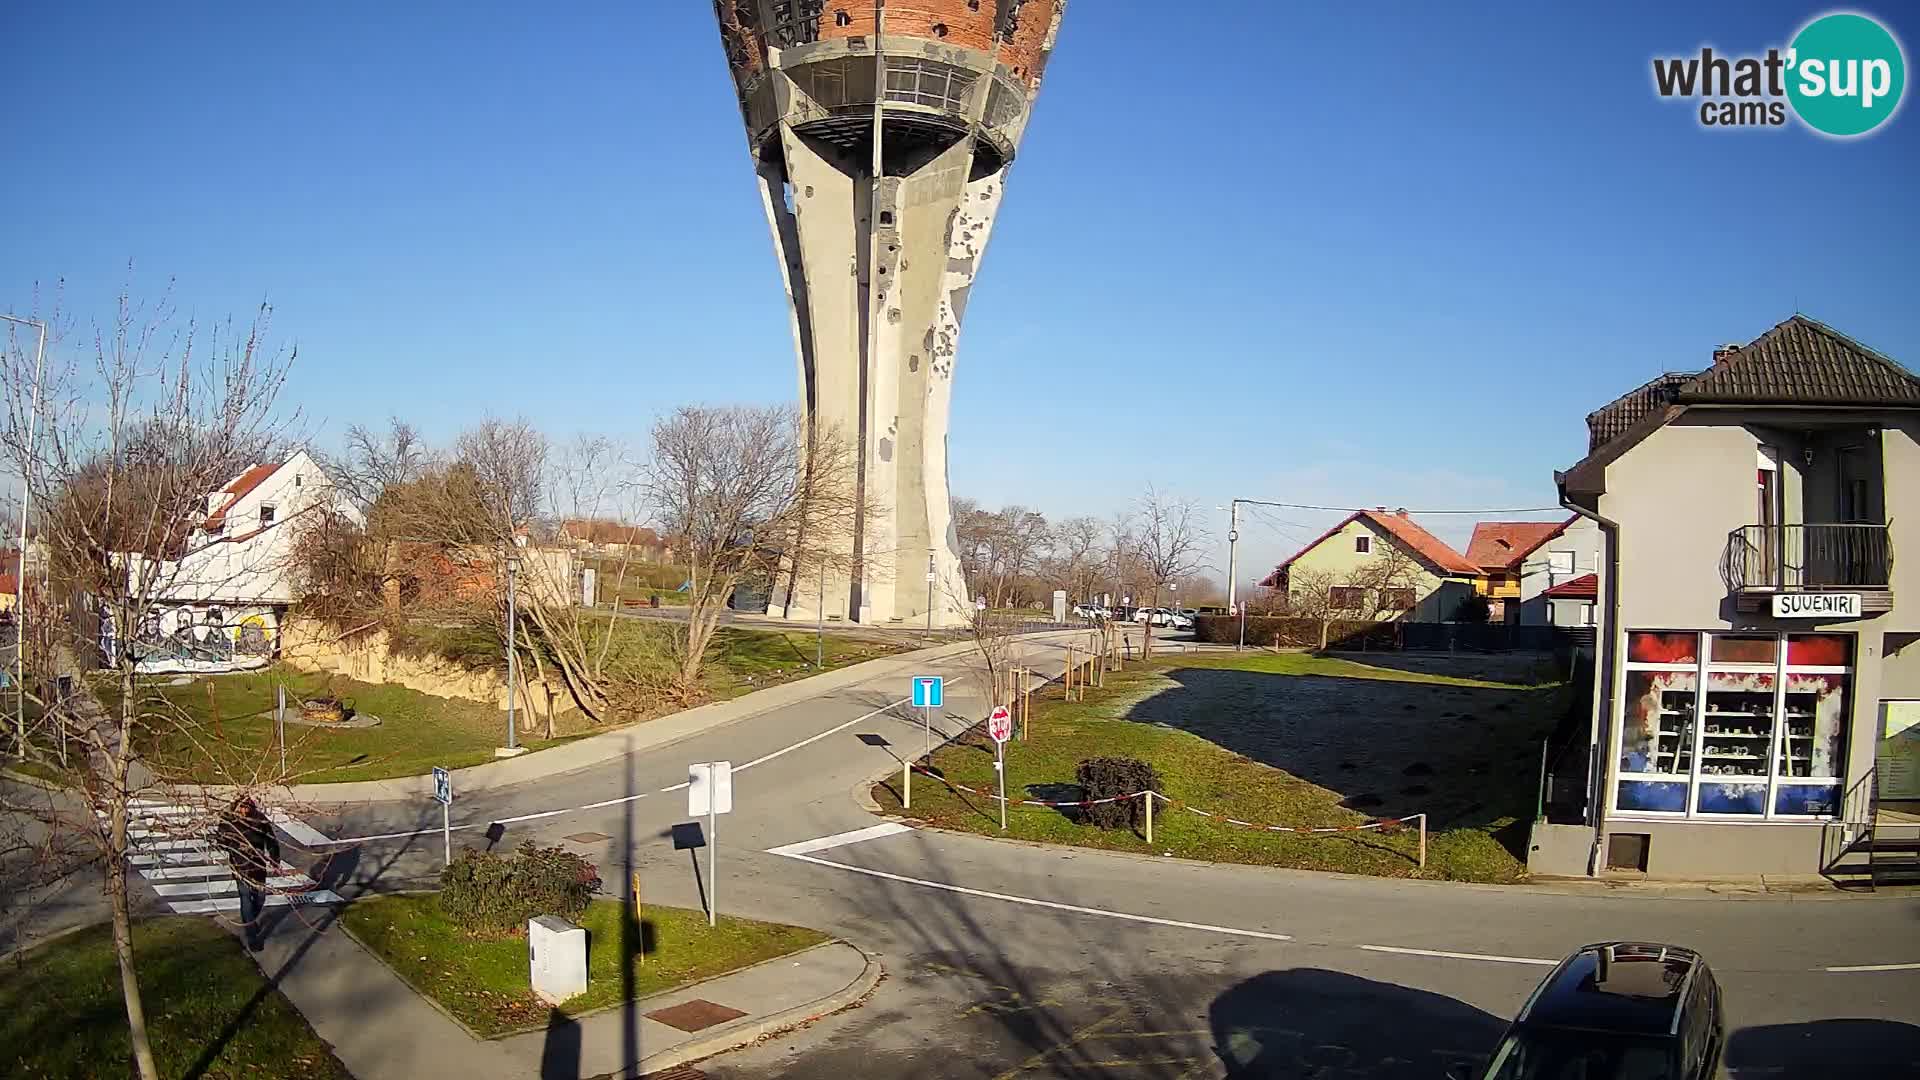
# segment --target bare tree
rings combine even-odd
[[[132,801],[156,788],[172,801],[185,801],[175,782],[212,771],[243,791],[281,782],[275,763],[263,754],[244,754],[146,690],[140,629],[159,605],[218,586],[207,577],[233,569],[216,542],[197,547],[196,528],[208,519],[208,499],[255,463],[278,459],[287,429],[273,408],[293,356],[270,345],[270,312],[264,305],[249,324],[178,322],[168,301],[139,306],[123,293],[111,318],[92,328],[90,349],[74,362],[62,348],[51,349],[44,381],[18,348],[5,358],[6,448],[33,492],[35,531],[46,549],[48,590],[63,603],[63,643],[32,658],[30,686],[56,686],[85,662],[97,661],[112,673],[114,709],[103,710],[82,685],[74,695],[33,693],[42,726],[22,752],[49,764],[69,742],[84,756],[72,772],[79,796],[16,801],[0,810],[36,819],[49,839],[64,838],[102,870],[136,1071],[146,1080],[157,1076],[135,964],[127,869]],[[172,827],[188,832],[204,831],[218,811],[195,802]],[[43,403],[37,429],[30,416],[35,393]]]
[[[686,557],[689,570],[689,609],[679,647],[679,691],[686,697],[696,696],[704,657],[730,595],[742,581],[771,583],[782,567],[826,567],[840,538],[852,536],[856,515],[864,509],[853,482],[852,447],[839,431],[818,428],[808,432],[795,411],[788,407],[686,406],[657,421],[652,430],[652,456],[643,473],[651,506]]]
[[[1000,609],[1033,600],[1034,580],[1052,546],[1052,533],[1045,516],[1024,506],[1012,505],[990,512],[965,499],[955,508],[955,531],[960,543],[962,568],[975,595],[986,596],[990,609]]]
[[[364,511],[371,509],[380,495],[389,489],[417,481],[433,463],[433,457],[424,440],[413,426],[397,417],[390,417],[386,431],[378,432],[356,423],[346,430],[344,452],[339,454],[316,454],[335,484]]]
[[[1127,532],[1131,550],[1152,589],[1152,606],[1159,607],[1162,590],[1179,579],[1197,572],[1205,565],[1203,554],[1209,539],[1194,500],[1171,498],[1150,486],[1135,506]],[[1152,636],[1150,624],[1143,641],[1142,658],[1150,658]]]
[[[1053,530],[1054,575],[1076,603],[1084,603],[1095,596],[1103,570],[1109,559],[1108,543],[1109,527],[1097,517],[1077,516],[1061,521]]]

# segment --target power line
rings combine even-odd
[[[1409,515],[1465,515],[1543,513],[1567,513],[1565,506],[1553,506],[1522,508],[1432,509],[1416,510],[1395,507],[1393,512],[1403,512]],[[1385,507],[1347,507],[1237,499],[1242,505],[1274,507],[1301,510],[1347,513],[1384,511]]]

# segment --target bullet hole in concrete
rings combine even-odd
[[[805,188],[805,196],[811,199],[814,195],[814,187],[808,184]]]
[[[980,10],[980,0],[967,0],[968,9],[972,11],[976,11]]]
[[[891,308],[888,312],[888,320],[890,325],[896,325],[900,323],[902,319],[902,311],[897,308]]]
[[[882,227],[892,226],[894,222],[894,216],[891,211],[881,210],[879,217],[879,222]]]
[[[886,462],[890,462],[893,448],[893,442],[891,439],[882,437],[878,443],[878,454],[881,461]]]
[[[920,357],[916,354],[912,354],[909,359],[908,368],[910,373],[917,373],[920,365]]]
[[[944,39],[948,34],[948,27],[943,23],[936,23],[931,28],[931,32],[934,37]]]

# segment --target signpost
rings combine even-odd
[[[1007,806],[1005,776],[1005,746],[1012,733],[1012,721],[1010,712],[1005,705],[996,705],[989,715],[987,722],[988,733],[995,743],[996,749],[995,769],[998,781],[1001,823],[1002,832],[1007,829]]]
[[[922,709],[926,728],[926,753],[930,758],[931,750],[931,716],[932,710],[943,707],[943,676],[915,676],[912,685],[912,703],[914,707]]]
[[[710,927],[717,925],[717,817],[721,814],[730,813],[733,807],[731,764],[728,760],[693,764],[689,768],[688,797],[689,816],[696,818],[705,815],[708,820],[706,843],[709,851],[708,902]]]
[[[276,736],[279,743],[281,772],[282,777],[286,777],[286,745],[284,724],[286,707],[286,697],[285,684],[276,684],[276,707],[275,712]]]
[[[434,784],[434,799],[443,806],[443,841],[445,862],[451,864],[450,826],[450,805],[453,799],[451,776],[450,770],[437,766],[432,769]]]

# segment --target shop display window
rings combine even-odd
[[[1631,633],[1617,756],[1619,777],[1613,804],[1617,811],[1725,818],[1831,817],[1837,811],[1850,706],[1852,638],[1845,635],[1710,634],[1652,631]]]

